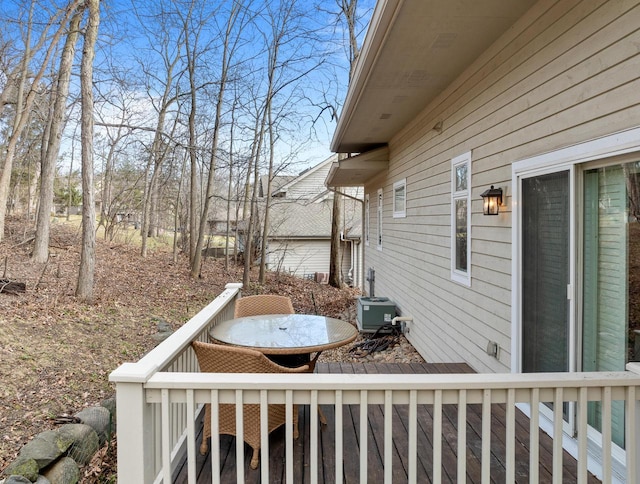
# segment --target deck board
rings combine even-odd
[[[315,370],[320,373],[381,374],[444,373],[473,373],[467,364],[389,363],[344,363],[318,363]],[[343,410],[343,483],[350,484],[360,483],[360,405],[344,405]],[[368,412],[367,433],[367,482],[384,482],[384,405],[371,405]],[[433,473],[433,406],[419,404],[417,429],[418,459],[416,463],[417,482],[430,484]],[[393,482],[407,482],[409,465],[408,448],[409,408],[403,405],[395,405],[392,420],[393,445],[392,450]],[[443,405],[442,431],[442,483],[457,483],[457,468],[458,414],[457,405]],[[467,407],[466,428],[466,482],[481,482],[481,452],[482,406],[470,403]],[[504,404],[493,404],[492,408],[490,456],[491,482],[500,483],[505,481],[506,430],[505,421],[506,413]],[[319,427],[318,483],[335,483],[335,410],[333,406],[321,406],[329,425]],[[299,439],[294,442],[294,483],[310,483],[310,418],[318,418],[317,414],[311,415],[309,406],[300,406],[299,411]],[[524,484],[529,482],[529,419],[517,410],[515,422],[516,455],[515,482]],[[286,482],[284,429],[278,429],[269,436],[269,482]],[[235,438],[221,435],[220,483],[236,482]],[[539,482],[552,482],[552,439],[539,430],[540,447]],[[198,451],[197,468],[197,483],[212,483],[210,455],[200,456]],[[564,451],[563,482],[576,482],[577,462]],[[245,483],[261,484],[260,470],[250,470],[249,465],[251,449],[245,445]],[[176,471],[175,484],[187,483],[186,463]],[[594,476],[589,475],[589,483],[599,482]],[[201,432],[196,445],[199,450]]]

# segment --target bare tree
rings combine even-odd
[[[18,71],[11,74],[17,85],[17,91],[14,117],[3,160],[0,165],[0,241],[4,235],[4,226],[10,182],[14,159],[20,138],[29,118],[32,106],[38,93],[38,88],[46,69],[59,41],[65,30],[70,18],[74,13],[82,0],[73,0],[65,10],[54,15],[43,29],[36,46],[32,48],[31,43],[35,2],[31,2],[26,29],[25,48]],[[36,51],[42,47],[47,41],[48,43],[40,67],[32,78],[30,86],[27,86],[27,78],[29,71],[29,65]],[[59,22],[58,28],[52,36],[48,36],[50,28]]]
[[[277,172],[284,168],[283,154],[279,154],[278,166],[276,166],[276,154],[279,125],[284,119],[294,120],[296,114],[284,107],[297,105],[299,100],[295,98],[298,85],[324,61],[318,49],[309,48],[315,44],[315,36],[308,24],[305,12],[300,10],[298,1],[266,7],[270,24],[270,32],[265,35],[267,58],[265,109],[267,135],[268,171],[261,240],[259,282],[263,284],[266,280],[266,269],[268,244],[270,229],[270,219],[272,183]],[[276,99],[280,99],[280,107],[276,107]]]
[[[104,146],[102,150],[96,150],[97,155],[102,151],[101,190],[100,214],[98,225],[104,227],[104,237],[112,239],[114,235],[115,225],[117,221],[117,211],[120,207],[115,203],[117,198],[122,198],[122,194],[127,188],[114,186],[118,160],[126,148],[126,142],[135,130],[131,124],[134,113],[131,105],[135,103],[135,97],[130,93],[131,86],[115,68],[112,72],[115,78],[110,82],[106,83],[109,87],[106,94],[97,93],[102,99],[102,103],[107,109],[97,108],[95,113],[104,135]],[[117,118],[117,122],[109,123],[110,118]]]
[[[250,271],[253,264],[254,240],[254,234],[260,230],[257,228],[259,215],[257,200],[260,174],[259,167],[259,163],[265,128],[266,116],[266,110],[258,107],[256,114],[256,125],[248,168],[247,180],[253,179],[252,187],[250,191],[249,205],[248,208],[249,212],[248,223],[245,232],[243,279],[243,285],[248,286],[250,279]],[[246,184],[248,190],[249,183]]]
[[[199,277],[204,237],[206,232],[210,202],[213,193],[222,120],[222,110],[232,62],[240,44],[242,27],[246,19],[246,11],[242,1],[235,1],[230,10],[223,39],[220,73],[214,118],[214,129],[208,171],[207,184],[199,226],[197,241],[191,267],[191,277]]]
[[[53,92],[54,101],[49,126],[49,135],[45,138],[46,146],[41,163],[39,209],[36,224],[36,232],[32,257],[35,262],[44,263],[48,258],[50,223],[50,215],[53,204],[53,192],[57,158],[59,154],[62,134],[64,124],[63,120],[67,101],[71,74],[78,36],[80,23],[85,9],[81,6],[76,11],[71,19],[65,43],[63,48],[58,71],[57,84]]]
[[[341,208],[342,196],[338,193],[334,191],[331,230],[330,266],[329,269],[329,284],[334,287],[342,287],[341,258],[341,218],[342,220]],[[360,50],[357,41],[356,22],[357,24],[357,0],[336,0],[340,13],[346,24],[349,43],[349,79],[350,81],[358,58]]]
[[[85,0],[88,11],[88,20],[85,28],[81,68],[81,126],[82,156],[82,187],[83,191],[82,220],[82,246],[76,296],[85,302],[93,302],[93,293],[95,262],[95,245],[96,239],[95,232],[96,220],[93,171],[93,146],[94,126],[93,113],[94,109],[93,94],[93,63],[95,55],[95,49],[100,19],[99,6],[100,0]]]
[[[157,226],[151,221],[156,220],[155,209],[157,205],[157,189],[163,163],[170,147],[165,133],[167,121],[172,107],[177,101],[177,92],[176,83],[180,73],[180,64],[185,43],[185,32],[179,30],[174,38],[173,23],[174,17],[162,2],[160,12],[147,16],[137,10],[138,19],[148,38],[150,52],[145,52],[143,57],[139,57],[139,62],[146,79],[149,97],[157,112],[156,124],[153,141],[150,150],[147,168],[148,176],[143,202],[141,230],[142,241],[141,248],[141,254],[144,258],[147,254],[148,238],[150,234],[155,234]],[[174,134],[178,121],[177,116],[173,116],[173,126],[170,131]],[[159,96],[155,94],[157,84],[163,90]],[[156,2],[142,5],[155,8]],[[159,19],[157,23],[150,20]]]
[[[266,280],[266,264],[267,246],[269,231],[269,217],[272,188],[272,181],[274,174],[274,155],[275,143],[273,123],[273,100],[275,85],[275,77],[278,66],[280,51],[284,37],[289,26],[289,22],[295,2],[282,4],[279,11],[274,12],[269,8],[271,23],[271,40],[268,47],[267,77],[268,81],[265,105],[265,117],[263,117],[263,131],[265,120],[268,124],[269,160],[267,190],[265,201],[264,224],[262,232],[259,282],[264,284]]]
[[[188,152],[190,164],[190,170],[191,186],[189,201],[189,234],[189,260],[193,262],[196,250],[196,232],[198,208],[198,198],[197,193],[198,177],[196,135],[197,96],[198,92],[196,85],[196,66],[197,48],[200,31],[198,28],[195,32],[190,32],[190,24],[194,3],[192,2],[189,7],[189,12],[186,18],[182,16],[183,27],[185,34],[185,51],[187,62],[187,66],[189,85],[190,107],[188,121]],[[194,42],[191,41],[191,35],[195,36]],[[199,23],[199,28],[203,25]]]

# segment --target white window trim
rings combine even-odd
[[[471,287],[471,150],[453,158],[451,161],[451,278],[453,281]],[[455,245],[456,231],[456,212],[455,205],[456,201],[462,199],[467,199],[467,271],[465,272],[456,269],[456,249]],[[467,164],[467,189],[462,191],[455,192],[456,182],[456,167],[463,164]]]
[[[398,181],[394,183],[393,188],[393,218],[406,218],[407,194],[407,189],[406,178]],[[396,190],[399,188],[403,188],[404,192],[404,207],[400,211],[396,205]]]
[[[365,218],[364,222],[365,232],[364,236],[365,240],[365,245],[368,246],[370,245],[370,224],[371,226],[370,219],[370,197],[368,192],[365,196]]]
[[[382,232],[383,210],[383,189],[381,188],[377,190],[377,198],[378,202],[377,207],[376,242],[376,246],[377,250],[382,250]]]

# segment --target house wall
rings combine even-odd
[[[300,277],[312,275],[318,272],[329,272],[330,250],[330,240],[271,240],[269,250],[269,269],[290,273]],[[343,278],[347,276],[352,263],[351,250],[351,243],[341,243],[342,250],[341,257],[341,266]]]
[[[318,194],[324,192],[326,189],[324,182],[330,168],[331,164],[330,162],[324,162],[317,166],[310,169],[310,172],[304,174],[287,188],[287,199],[306,199],[314,197]]]
[[[365,250],[365,270],[372,266],[376,272],[376,295],[392,297],[402,314],[414,316],[408,338],[429,362],[467,362],[480,372],[507,372],[511,363],[511,239],[512,209],[511,164],[518,160],[640,125],[640,5],[635,1],[574,0],[541,0],[414,120],[389,143],[390,161],[388,172],[365,186],[371,198],[370,222],[372,236],[376,233],[377,190],[383,187],[383,249],[378,251],[374,240]],[[451,158],[471,150],[471,287],[451,281]],[[506,204],[498,217],[483,216],[480,194],[492,184],[503,189]],[[407,179],[407,218],[392,218],[392,183]],[[497,359],[486,354],[487,342],[496,341],[501,348]],[[441,134],[431,129],[439,121],[444,122]]]
[[[300,277],[318,272],[328,272],[329,266],[329,262],[330,244],[328,240],[272,240],[269,245],[269,269],[290,273]]]

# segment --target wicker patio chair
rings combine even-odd
[[[234,318],[268,314],[294,314],[294,309],[290,298],[286,296],[272,295],[254,295],[238,298],[235,303]]]
[[[304,373],[310,371],[307,365],[296,368],[288,368],[278,365],[270,360],[261,352],[251,349],[200,342],[193,342],[192,345],[196,353],[201,372],[230,373]],[[243,407],[244,441],[254,450],[250,463],[251,469],[257,469],[259,460],[260,438],[260,406],[256,404],[248,404]],[[235,413],[235,404],[221,404],[219,408],[219,433],[229,435],[236,436]],[[270,404],[268,408],[268,432],[270,433],[286,423],[285,405]],[[211,427],[211,405],[207,403],[205,411],[204,430],[200,451],[204,456],[208,449],[208,438],[212,436]],[[295,405],[293,411],[294,438],[298,438],[298,409]]]
[[[291,299],[286,296],[264,294],[266,295],[255,295],[238,298],[235,303],[234,318],[270,314],[294,314],[294,310]],[[270,359],[280,365],[290,367],[297,367],[300,365],[307,365],[309,374],[315,372],[315,366],[320,353],[319,351],[312,359],[310,355],[284,356],[270,355]],[[318,409],[321,423],[326,425],[327,421],[321,409]]]

